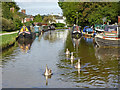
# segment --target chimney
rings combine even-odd
[[[11,9],[10,7],[10,12],[14,13],[14,7],[12,7]]]
[[[25,14],[26,14],[26,10],[24,9],[22,9],[21,12]]]

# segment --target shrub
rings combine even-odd
[[[2,30],[5,31],[11,31],[15,30],[15,23],[14,25],[13,21],[5,19],[6,18],[2,18]]]
[[[66,25],[63,23],[56,23],[56,27],[64,27]]]

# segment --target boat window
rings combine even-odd
[[[112,31],[117,31],[117,26],[106,26],[105,29],[105,31],[111,32]]]

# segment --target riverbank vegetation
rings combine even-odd
[[[2,40],[0,43],[0,47],[2,47],[2,49],[6,49],[4,48],[8,47],[14,43],[16,39],[17,33],[15,33],[13,34],[4,35],[0,36],[0,37]]]
[[[16,4],[16,2],[2,2],[2,9],[1,7],[2,11],[2,30],[4,31],[11,32],[9,31],[14,31],[20,29],[21,25],[22,27],[21,18],[25,17],[26,16],[21,13],[17,11],[20,9]],[[14,7],[14,9],[12,10],[9,9],[12,8]]]
[[[117,20],[119,13],[119,8],[118,8],[120,5],[120,3],[116,2],[58,2],[59,5],[63,12],[63,17],[64,15],[66,17],[66,21],[67,23],[72,25],[73,24],[77,24],[78,21],[78,25],[82,26],[89,25],[99,24],[103,24],[103,21],[108,22],[112,23],[110,24],[117,22]]]

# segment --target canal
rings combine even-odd
[[[97,47],[94,43],[94,38],[83,37],[83,36],[77,39],[71,37],[70,31],[68,30],[56,30],[54,31],[49,31],[38,37],[32,42],[24,43],[20,42],[16,42],[15,46],[12,47],[5,51],[3,51],[2,56],[2,86],[4,88],[77,88],[118,88],[118,55],[119,49],[115,48],[101,48]],[[44,74],[46,63],[48,66],[48,68],[52,69],[53,75],[50,77],[45,77]],[[66,57],[65,52],[67,48],[72,52],[73,52],[75,58],[73,62],[71,62],[70,57],[70,56]],[[81,69],[79,70],[75,68],[74,67],[78,61],[77,61],[79,57],[81,59],[80,64],[81,62]]]

